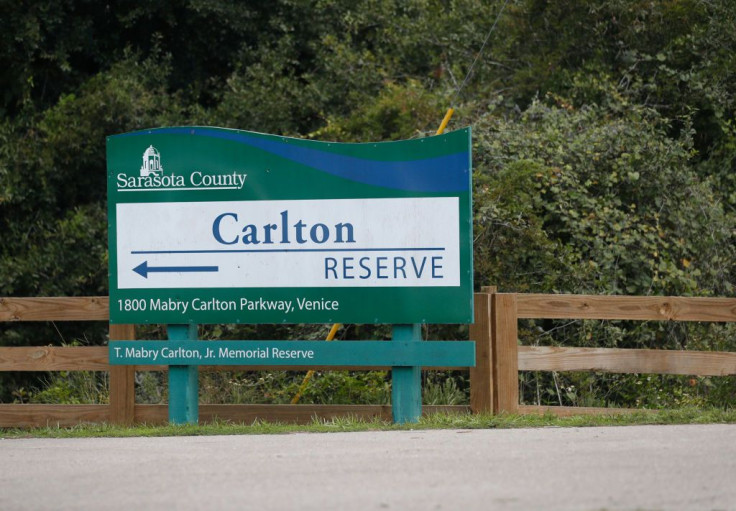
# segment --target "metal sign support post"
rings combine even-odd
[[[169,392],[169,423],[174,424],[198,424],[198,365],[171,365],[168,372]],[[197,341],[197,324],[168,324],[167,328],[169,340],[173,350],[179,347],[185,348],[188,341]]]
[[[418,422],[422,412],[421,387],[421,366],[393,366],[392,371],[392,414],[394,423],[400,424]],[[421,342],[421,324],[409,324],[407,325],[393,325],[392,341]]]

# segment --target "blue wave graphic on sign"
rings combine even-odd
[[[233,132],[203,128],[162,128],[150,131],[130,133],[123,136],[138,136],[156,133],[195,135],[224,139],[248,145],[289,160],[350,181],[387,188],[418,192],[453,192],[466,191],[469,187],[469,155],[466,151],[443,156],[425,159],[402,161],[382,161],[368,160],[270,140],[239,132]],[[462,172],[450,171],[459,168]]]

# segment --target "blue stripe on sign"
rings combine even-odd
[[[162,128],[149,131],[124,134],[124,136],[141,136],[155,133],[197,135],[230,140],[257,148],[278,156],[354,182],[387,188],[416,192],[460,192],[469,190],[469,155],[465,151],[444,156],[424,159],[403,161],[373,161],[289,144],[246,134],[241,132],[203,128],[179,128]]]

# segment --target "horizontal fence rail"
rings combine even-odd
[[[540,347],[518,346],[518,362],[519,370],[530,371],[594,371],[618,373],[640,373],[686,375],[719,376],[736,374],[736,353],[726,352],[704,352],[669,350],[593,348]]]
[[[680,321],[721,322],[736,322],[736,299],[729,298],[636,296],[555,295],[542,294],[517,294],[517,314],[520,319],[568,319]]]
[[[46,346],[42,347],[0,347],[0,371],[109,371],[110,367],[108,363],[108,348],[103,346],[75,347],[63,347]]]
[[[0,298],[0,322],[21,321],[107,321],[109,317],[109,302],[108,297],[43,297],[21,298]]]
[[[104,423],[113,422],[110,405],[88,404],[66,404],[62,405],[46,404],[0,404],[0,427],[14,428],[19,427],[43,427],[47,426],[60,427],[73,426],[82,423]]]

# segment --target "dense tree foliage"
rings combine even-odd
[[[730,0],[631,1],[511,0],[507,3],[472,0],[275,0],[267,2],[188,0],[140,3],[75,0],[22,3],[0,0],[0,296],[105,294],[107,288],[104,136],[164,124],[204,124],[337,141],[387,140],[431,135],[449,105],[458,108],[452,126],[472,125],[474,134],[475,284],[494,284],[507,291],[734,296],[736,218],[736,10]],[[703,349],[736,349],[729,328],[577,322],[571,325],[529,323],[522,331],[523,341],[586,345],[676,347],[693,344]],[[524,400],[632,404],[637,377],[610,377],[600,390],[580,397],[587,375],[551,382],[526,380]],[[734,381],[677,382],[680,394],[730,404],[736,397]],[[5,327],[0,344],[48,342],[49,332],[22,333]],[[265,326],[246,333],[319,337],[321,327],[300,327],[287,332]],[[502,6],[503,11],[466,87],[458,89]],[[59,325],[52,337],[67,341],[80,335]],[[449,338],[460,334],[455,327],[432,332]],[[232,327],[217,327],[218,336],[236,335]],[[351,336],[367,335],[371,328],[352,327]],[[646,405],[662,404],[653,390]],[[6,384],[0,399],[12,399]],[[88,337],[99,338],[101,329],[91,330]]]

